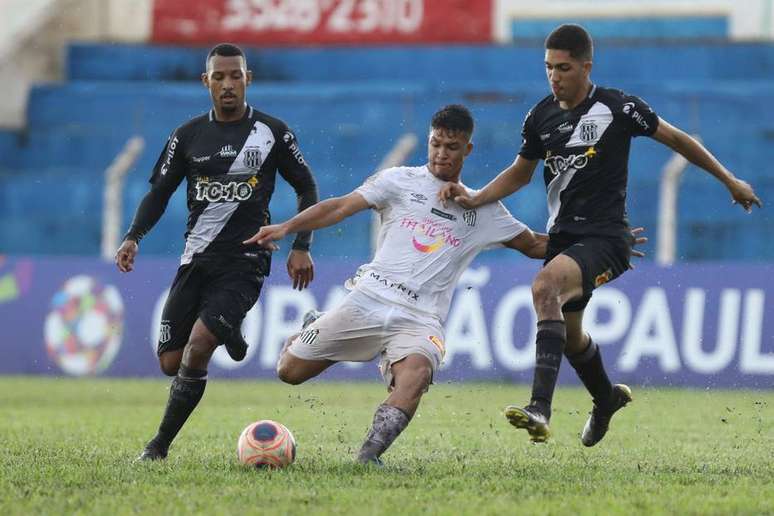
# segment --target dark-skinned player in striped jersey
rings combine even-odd
[[[171,196],[183,180],[187,180],[187,203],[189,211],[185,245],[178,270],[163,311],[157,350],[161,371],[173,377],[168,403],[157,433],[146,446],[138,460],[166,459],[169,446],[201,399],[205,389],[209,361],[217,346],[224,343],[231,358],[238,361],[245,357],[247,346],[240,332],[241,321],[258,299],[264,279],[270,272],[271,252],[241,243],[270,221],[269,205],[278,172],[296,191],[299,212],[316,203],[318,196],[314,178],[300,151],[296,138],[284,122],[259,111],[246,103],[245,95],[252,78],[241,48],[228,44],[218,44],[208,54],[202,81],[210,92],[212,109],[177,128],[171,135],[157,162],[150,180],[152,186],[139,205],[133,222],[116,255],[117,266],[123,273],[132,271],[140,240],[161,217]],[[309,251],[311,232],[298,234],[288,258],[287,269],[295,289],[304,289],[313,280],[314,266]]]
[[[545,65],[551,93],[532,108],[523,123],[523,143],[515,161],[479,192],[472,195],[453,184],[447,184],[439,194],[443,200],[452,200],[469,209],[500,200],[529,183],[539,161],[544,160],[544,179],[547,187],[549,244],[544,267],[532,283],[533,302],[538,321],[536,356],[531,401],[526,407],[507,406],[504,413],[511,424],[527,431],[534,442],[544,442],[550,435],[551,404],[562,356],[566,356],[592,397],[594,407],[580,435],[584,446],[594,446],[606,435],[612,415],[632,400],[631,388],[621,384],[613,385],[605,371],[599,349],[582,327],[583,313],[594,289],[614,279],[627,270],[632,246],[625,206],[630,143],[634,136],[648,136],[672,149],[722,182],[734,201],[749,213],[760,201],[749,184],[737,178],[698,141],[661,118],[641,99],[618,90],[600,87],[590,81],[594,45],[590,36],[582,26],[568,24],[557,27],[546,39]]]

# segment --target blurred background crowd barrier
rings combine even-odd
[[[736,174],[752,183],[765,203],[774,197],[771,164],[774,158],[774,13],[771,0],[683,0],[557,1],[485,0],[1,0],[4,22],[0,27],[0,239],[0,321],[14,330],[2,336],[2,353],[21,358],[3,362],[3,372],[60,372],[55,359],[45,356],[48,312],[59,306],[52,300],[69,279],[87,275],[99,293],[112,284],[122,301],[123,349],[151,350],[150,312],[171,278],[188,214],[182,192],[174,196],[161,222],[143,242],[140,259],[150,263],[124,279],[97,258],[107,234],[122,234],[147,187],[148,176],[171,130],[209,108],[209,97],[199,81],[208,47],[225,40],[243,45],[255,79],[247,98],[254,107],[283,119],[293,128],[318,180],[321,198],[343,194],[358,186],[408,136],[419,142],[403,155],[405,163],[422,164],[429,118],[440,105],[462,101],[476,117],[475,149],[462,175],[468,185],[479,188],[511,162],[519,149],[521,123],[528,109],[548,93],[543,64],[542,38],[558,23],[573,21],[585,25],[596,39],[593,81],[643,97],[661,116],[697,136]],[[766,307],[774,245],[769,208],[747,215],[732,206],[724,187],[690,165],[682,175],[666,173],[674,156],[665,148],[644,137],[633,144],[629,183],[630,220],[649,229],[648,260],[669,250],[659,261],[672,269],[649,264],[600,291],[618,292],[628,300],[630,316],[605,315],[623,328],[609,341],[620,364],[635,364],[628,373],[643,381],[676,382],[680,378],[743,385],[772,384],[774,341]],[[315,305],[325,305],[329,290],[371,255],[371,219],[364,213],[346,225],[317,232],[313,253],[319,261]],[[461,338],[450,343],[451,373],[462,379],[512,377],[531,365],[529,353],[497,355],[490,338]],[[545,229],[545,187],[537,173],[531,185],[505,202],[514,215],[537,230]],[[508,288],[526,287],[537,266],[500,250],[484,261],[494,274],[519,280]],[[489,333],[503,332],[496,305],[508,296],[490,283],[480,285],[483,324]],[[271,206],[275,222],[295,213],[295,197],[289,186],[280,181]],[[87,369],[126,374],[153,374],[136,362],[140,355],[119,353],[109,367]],[[631,346],[674,346],[678,355],[654,355],[648,360],[626,359],[631,334],[642,338]],[[515,346],[524,348],[533,326],[527,309],[512,321]],[[261,303],[286,286],[280,255]],[[454,346],[489,348],[487,360],[454,358]],[[674,211],[663,204],[662,179],[673,176]],[[254,349],[274,349],[265,333],[272,318],[267,315]],[[671,333],[663,331],[659,302],[673,316]],[[296,324],[296,312],[277,315],[274,324]],[[687,359],[683,351],[696,348],[713,359]],[[107,169],[113,170],[117,192],[107,194]],[[637,314],[644,309],[653,320],[639,328]],[[267,358],[257,370],[269,372]],[[353,269],[340,271],[341,259]]]

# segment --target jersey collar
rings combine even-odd
[[[248,119],[252,118],[253,114],[253,107],[246,103],[245,104],[247,108],[245,115],[242,120],[246,118]],[[209,122],[214,122],[216,121],[214,109],[213,107],[209,112]]]

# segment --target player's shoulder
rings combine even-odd
[[[194,117],[178,126],[174,131],[177,136],[182,138],[189,136],[199,130],[211,121],[211,113],[207,112]]]
[[[601,87],[596,86],[596,91],[594,95],[596,99],[610,106],[621,106],[635,98],[640,99],[620,89],[615,88]]]
[[[282,134],[282,133],[291,131],[288,126],[282,119],[256,109],[250,106],[248,116],[252,119],[260,122],[272,129],[273,132]]]
[[[527,114],[527,119],[531,116],[538,117],[549,111],[557,109],[557,104],[553,95],[550,94],[546,96],[539,101],[531,108]]]

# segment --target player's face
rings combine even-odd
[[[428,165],[432,173],[437,177],[446,181],[458,181],[465,158],[469,155],[473,147],[469,135],[459,131],[452,132],[444,129],[433,128],[429,134],[428,145]]]
[[[221,56],[215,55],[210,58],[207,71],[202,77],[203,84],[209,89],[214,108],[220,113],[227,114],[241,110],[245,101],[245,91],[247,86],[251,81],[252,73],[246,69],[245,60],[240,56]]]
[[[591,66],[591,61],[583,61],[572,57],[569,51],[563,50],[547,49],[545,55],[546,72],[550,88],[556,99],[560,101],[572,101],[585,94],[585,89],[588,85]]]

